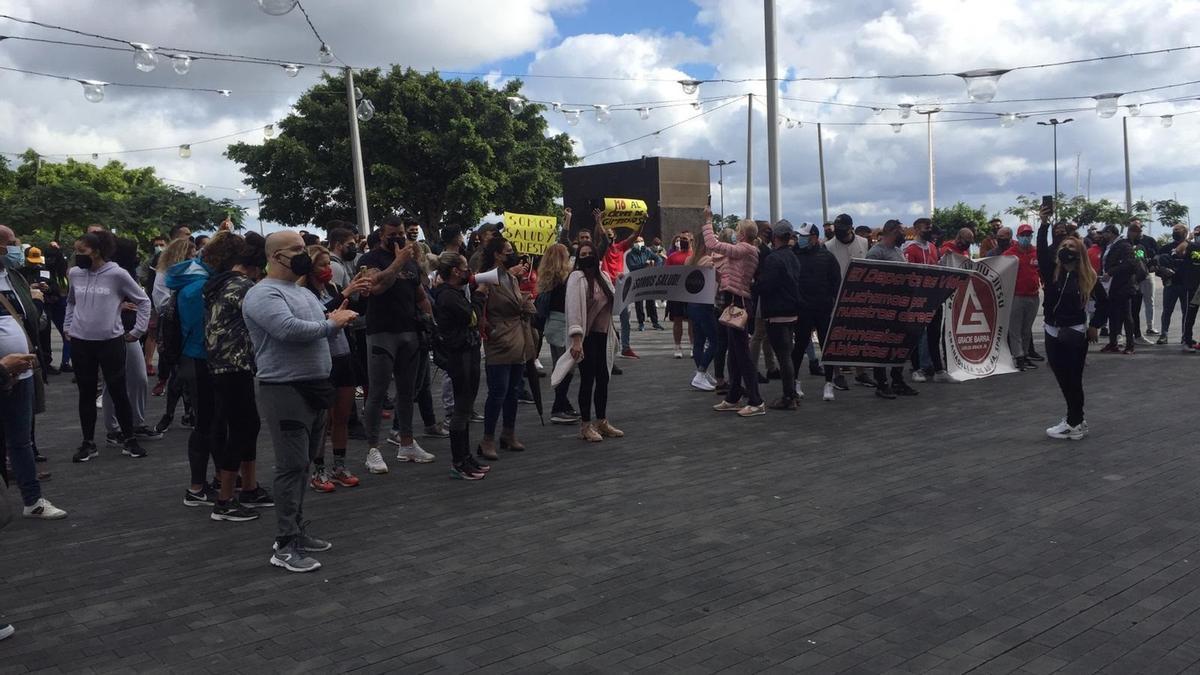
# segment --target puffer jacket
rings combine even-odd
[[[720,290],[748,299],[752,293],[752,287],[759,261],[759,249],[751,242],[741,242],[730,244],[721,242],[716,236],[710,223],[705,223],[702,230],[707,248],[714,254],[719,254],[725,257],[719,284]]]
[[[205,346],[208,357],[208,368],[212,374],[221,374],[243,372],[255,373],[253,350],[248,330],[243,319],[242,306],[244,297],[254,283],[243,274],[230,271],[211,277],[203,286],[203,296],[205,311]]]
[[[533,301],[518,290],[513,279],[513,286],[506,283],[490,286],[485,306],[487,327],[485,353],[487,365],[508,365],[523,364],[536,357],[537,344],[535,332],[530,322],[536,311]]]
[[[204,335],[205,319],[203,288],[213,271],[199,259],[189,259],[176,264],[167,269],[166,287],[176,293],[177,314],[179,319],[183,342],[182,355],[194,359],[207,359]]]

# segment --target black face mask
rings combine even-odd
[[[843,243],[849,243],[853,241],[854,235],[852,231],[848,229],[835,229],[835,236],[837,240]]]
[[[681,240],[679,247],[679,251],[690,251],[690,242],[686,240]]]
[[[1065,264],[1074,263],[1079,260],[1079,255],[1075,251],[1067,249],[1060,248],[1057,254],[1058,262]]]
[[[933,239],[933,234],[932,230],[926,230],[918,234],[920,239],[925,241],[929,241]]]
[[[354,258],[358,252],[356,244],[347,244],[343,249],[343,257],[347,259]]]
[[[1173,241],[1177,242],[1181,242],[1186,238],[1183,234],[1176,232],[1172,234]]]
[[[596,271],[599,267],[599,261],[597,257],[593,255],[587,257],[577,258],[577,268],[583,271]]]
[[[396,235],[398,236],[392,236],[387,239],[387,247],[389,251],[394,250],[398,246],[403,247],[406,243],[404,237]]]
[[[520,259],[518,255],[514,252],[509,254],[505,257],[504,264],[506,268],[514,268],[520,264]]]
[[[75,265],[80,268],[86,270],[90,270],[92,267],[94,262],[91,256],[77,254],[75,257]]]
[[[1012,240],[1010,239],[997,239],[997,245],[998,249],[1002,251],[1006,251],[1011,246]]]
[[[299,276],[306,276],[312,269],[312,260],[307,252],[301,252],[292,256],[288,261],[288,267],[293,273]]]

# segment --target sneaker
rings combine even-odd
[[[486,475],[485,473],[477,472],[465,462],[457,464],[453,464],[450,470],[450,476],[452,479],[472,481],[483,479]]]
[[[189,413],[185,413],[181,418],[181,425],[183,428],[192,429],[195,427],[195,418],[193,414]]]
[[[335,464],[331,472],[328,474],[328,478],[334,483],[343,487],[355,487],[360,484],[360,480],[355,476],[343,465]]]
[[[766,415],[766,409],[765,405],[761,404],[756,406],[752,405],[748,405],[738,410],[738,416],[745,418]]]
[[[1159,335],[1158,331],[1149,326],[1145,332],[1145,334],[1150,336]]]
[[[169,429],[174,418],[170,415],[164,414],[154,428],[157,433],[164,434]]]
[[[677,346],[673,353],[673,359],[682,359],[683,355],[681,350],[677,344]]]
[[[929,381],[929,379],[922,370],[913,370],[911,377],[912,381],[916,383],[925,383]]]
[[[1142,336],[1137,336],[1135,339],[1136,344],[1140,345],[1147,346],[1154,344],[1153,342],[1146,338]]]
[[[694,376],[691,382],[691,388],[703,391],[715,391],[715,385],[709,381],[704,372],[697,371]]]
[[[365,392],[363,386],[355,386],[355,399],[361,400],[365,398]]]
[[[552,412],[550,417],[552,424],[567,425],[578,423],[579,419],[577,415],[573,415],[565,411]]]
[[[769,407],[774,410],[789,411],[793,411],[798,409],[798,402],[793,398],[787,397],[778,399],[770,404]]]
[[[141,447],[136,438],[131,438],[126,440],[122,451],[123,454],[132,458],[143,458],[148,455],[147,451]]]
[[[652,326],[653,329],[659,331],[666,331],[665,327],[658,323],[653,323]]]
[[[242,505],[251,508],[265,508],[274,507],[275,503],[272,497],[268,491],[259,484],[254,490],[250,491],[241,490],[238,500]]]
[[[1133,355],[1135,352],[1135,348],[1133,344],[1127,344],[1122,351],[1122,354],[1127,355]]]
[[[98,410],[103,408],[103,395],[97,395],[95,402],[95,406]]]
[[[614,364],[612,370],[612,375],[622,375],[623,371],[620,367]],[[528,403],[533,403],[531,397],[526,401],[521,401]]]
[[[99,451],[95,444],[91,441],[84,441],[72,457],[72,462],[77,463],[86,462],[99,455]]]
[[[378,448],[370,448],[365,461],[365,465],[369,473],[374,474],[383,474],[388,473],[388,468],[379,451]]]
[[[631,359],[640,359],[636,352],[630,347],[625,347],[621,353],[621,357]]]
[[[1039,368],[1034,362],[1027,357],[1022,357],[1019,361],[1018,368],[1023,371],[1035,370]]]
[[[644,324],[639,323],[636,329],[639,332],[644,332],[645,329]]]
[[[1169,343],[1167,334],[1160,334],[1160,335],[1154,344],[1159,345],[1165,345]]]
[[[397,460],[405,462],[424,463],[429,463],[435,460],[435,456],[423,450],[415,440],[411,446],[400,446],[396,456]]]
[[[186,489],[183,504],[189,507],[212,506],[215,500],[207,489],[203,489],[198,493],[193,492],[189,489]]]
[[[34,452],[35,463],[44,463],[48,461],[48,458],[40,453],[35,447]]]
[[[822,394],[823,401],[834,401],[835,397],[834,393],[835,389],[832,382],[826,382],[823,388],[823,396]]]
[[[609,438],[621,438],[626,434],[621,430],[615,427],[606,419],[596,420],[594,424],[595,429],[602,437]]]
[[[896,394],[892,390],[890,386],[885,384],[876,387],[875,392],[876,396],[885,399],[891,400],[896,398]]]
[[[487,464],[481,463],[472,456],[469,453],[464,462],[465,463],[477,472],[486,474],[490,472],[491,466]]]
[[[1195,353],[1194,343],[1190,344],[1186,343],[1181,343],[1181,352],[1187,354],[1191,354]]]
[[[956,381],[949,375],[947,371],[943,370],[940,370],[934,373],[933,382],[938,383],[956,383]]]
[[[892,386],[892,391],[895,395],[907,397],[916,396],[920,393],[919,392],[904,382],[898,382]]]
[[[23,514],[25,518],[52,520],[62,519],[67,517],[67,512],[54,506],[53,504],[43,497],[38,499],[33,505],[24,507]]]
[[[596,429],[592,422],[581,422],[580,427],[579,438],[584,441],[596,443],[597,442],[601,442],[603,438]]]
[[[1105,344],[1105,346],[1098,351],[1101,353],[1120,353],[1120,348],[1115,343]]]
[[[723,401],[711,407],[714,411],[721,412],[740,411],[743,406],[736,402],[731,403],[726,401]]]
[[[706,371],[704,374],[705,378],[713,387],[714,392],[719,385],[717,379],[708,373]]]
[[[333,545],[329,542],[310,535],[306,532],[307,522],[302,527],[301,532],[294,540],[298,548],[303,552],[323,552],[331,549]]]
[[[855,376],[855,383],[865,387],[876,388],[877,385],[873,377],[865,373],[863,373]]]
[[[105,436],[105,443],[110,447],[115,447],[119,448],[124,446],[124,442],[120,432],[108,431]]]
[[[1070,428],[1070,426],[1067,422],[1066,417],[1060,419],[1059,423],[1046,429],[1046,434],[1054,438],[1056,434],[1060,434]]]
[[[153,441],[163,438],[164,433],[150,428],[143,425],[134,429],[134,437],[139,440],[146,441]]]
[[[1031,360],[1040,362],[1045,361],[1045,357],[1033,350],[1031,348],[1026,355],[1026,358]]]
[[[15,628],[10,624],[0,624],[0,640],[3,640],[7,638],[12,636],[15,632]]]
[[[847,382],[844,375],[840,374],[835,374],[833,381],[833,385],[836,390],[843,391],[848,391],[850,387]]]
[[[1067,425],[1064,420],[1062,424],[1066,428],[1055,427],[1045,430],[1048,436],[1055,439],[1066,440],[1082,440],[1087,434],[1087,430],[1083,424],[1075,426]]]
[[[534,363],[535,363],[535,367],[538,371],[542,371],[546,369],[540,360],[540,358],[535,358]]]
[[[535,402],[531,394],[528,389],[524,389],[518,398],[518,403],[523,404],[534,404]]]
[[[483,415],[477,412],[473,411],[471,415],[471,423],[482,423],[485,419]]]
[[[302,573],[315,571],[321,567],[320,562],[303,554],[296,539],[292,541],[281,549],[275,544],[275,551],[269,561],[271,565],[283,568],[292,572]]]
[[[797,399],[803,399],[805,396],[804,391],[803,393],[801,382],[798,380],[796,380],[795,385],[795,394]]]
[[[768,384],[769,380],[766,375],[760,372],[756,373],[758,380],[759,384]]]
[[[450,434],[444,423],[439,423],[432,426],[426,427],[425,428],[423,433],[426,438],[448,438]]]
[[[335,491],[336,487],[329,477],[328,472],[323,468],[313,470],[309,483],[310,488],[319,493],[329,493]]]
[[[158,380],[154,387],[152,391],[152,396],[157,397],[161,397],[164,393],[168,382],[164,380]]]
[[[261,516],[257,512],[239,503],[237,499],[232,499],[225,502],[218,501],[213,507],[210,515],[210,519],[216,521],[245,522],[257,519]]]

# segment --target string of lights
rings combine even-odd
[[[303,4],[297,1],[296,6],[301,12],[308,26],[319,43],[320,47],[318,54],[318,60],[323,64],[329,64],[334,60],[335,56],[324,39],[322,37],[315,26]]]
[[[228,89],[218,89],[135,83],[116,83],[48,73],[4,66],[0,66],[0,70],[17,73],[65,81],[73,81],[82,85],[85,99],[94,103],[98,103],[104,99],[106,87],[111,86],[115,87],[149,89],[183,91],[207,93],[214,93],[224,97],[229,97],[232,92]]]
[[[78,157],[90,157],[95,160],[104,155],[116,155],[168,150],[178,150],[182,158],[187,158],[191,156],[191,146],[210,143],[237,137],[256,132],[262,132],[267,139],[273,137],[275,130],[273,123],[264,126],[247,129],[215,137],[203,139],[182,144],[107,151],[60,153],[37,153],[41,157],[61,157],[65,158]],[[20,156],[25,153],[0,151],[0,154],[15,156]]]

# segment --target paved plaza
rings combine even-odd
[[[305,496],[313,532],[334,542],[316,574],[290,574],[268,565],[274,513],[247,524],[212,522],[206,509],[184,508],[186,431],[175,428],[140,461],[109,447],[87,465],[68,461],[79,437],[69,376],[53,377],[48,413],[38,418],[38,439],[53,474],[46,495],[71,514],[59,522],[17,521],[0,533],[0,621],[16,624],[18,634],[0,644],[0,672],[520,672],[661,672],[1168,673],[1200,670],[1200,472],[1195,443],[1194,373],[1200,357],[1181,355],[1177,347],[1141,347],[1135,356],[1090,354],[1085,378],[1091,436],[1079,443],[1049,441],[1043,433],[1065,410],[1048,368],[957,385],[923,384],[918,398],[883,401],[859,387],[823,404],[818,379],[805,375],[802,410],[746,420],[710,412],[715,395],[690,391],[691,362],[670,359],[669,333],[634,333],[642,361],[621,360],[626,374],[614,378],[609,415],[628,437],[591,446],[577,440],[574,427],[539,426],[532,406],[522,406],[518,429],[530,450],[503,455],[486,481],[467,483],[448,480],[448,442],[421,440],[439,459],[432,465],[392,464],[390,475],[363,477],[361,487]],[[259,454],[268,488],[273,456],[264,432]],[[362,472],[363,441],[354,441],[351,468]],[[165,400],[154,398],[149,421],[157,420]]]

